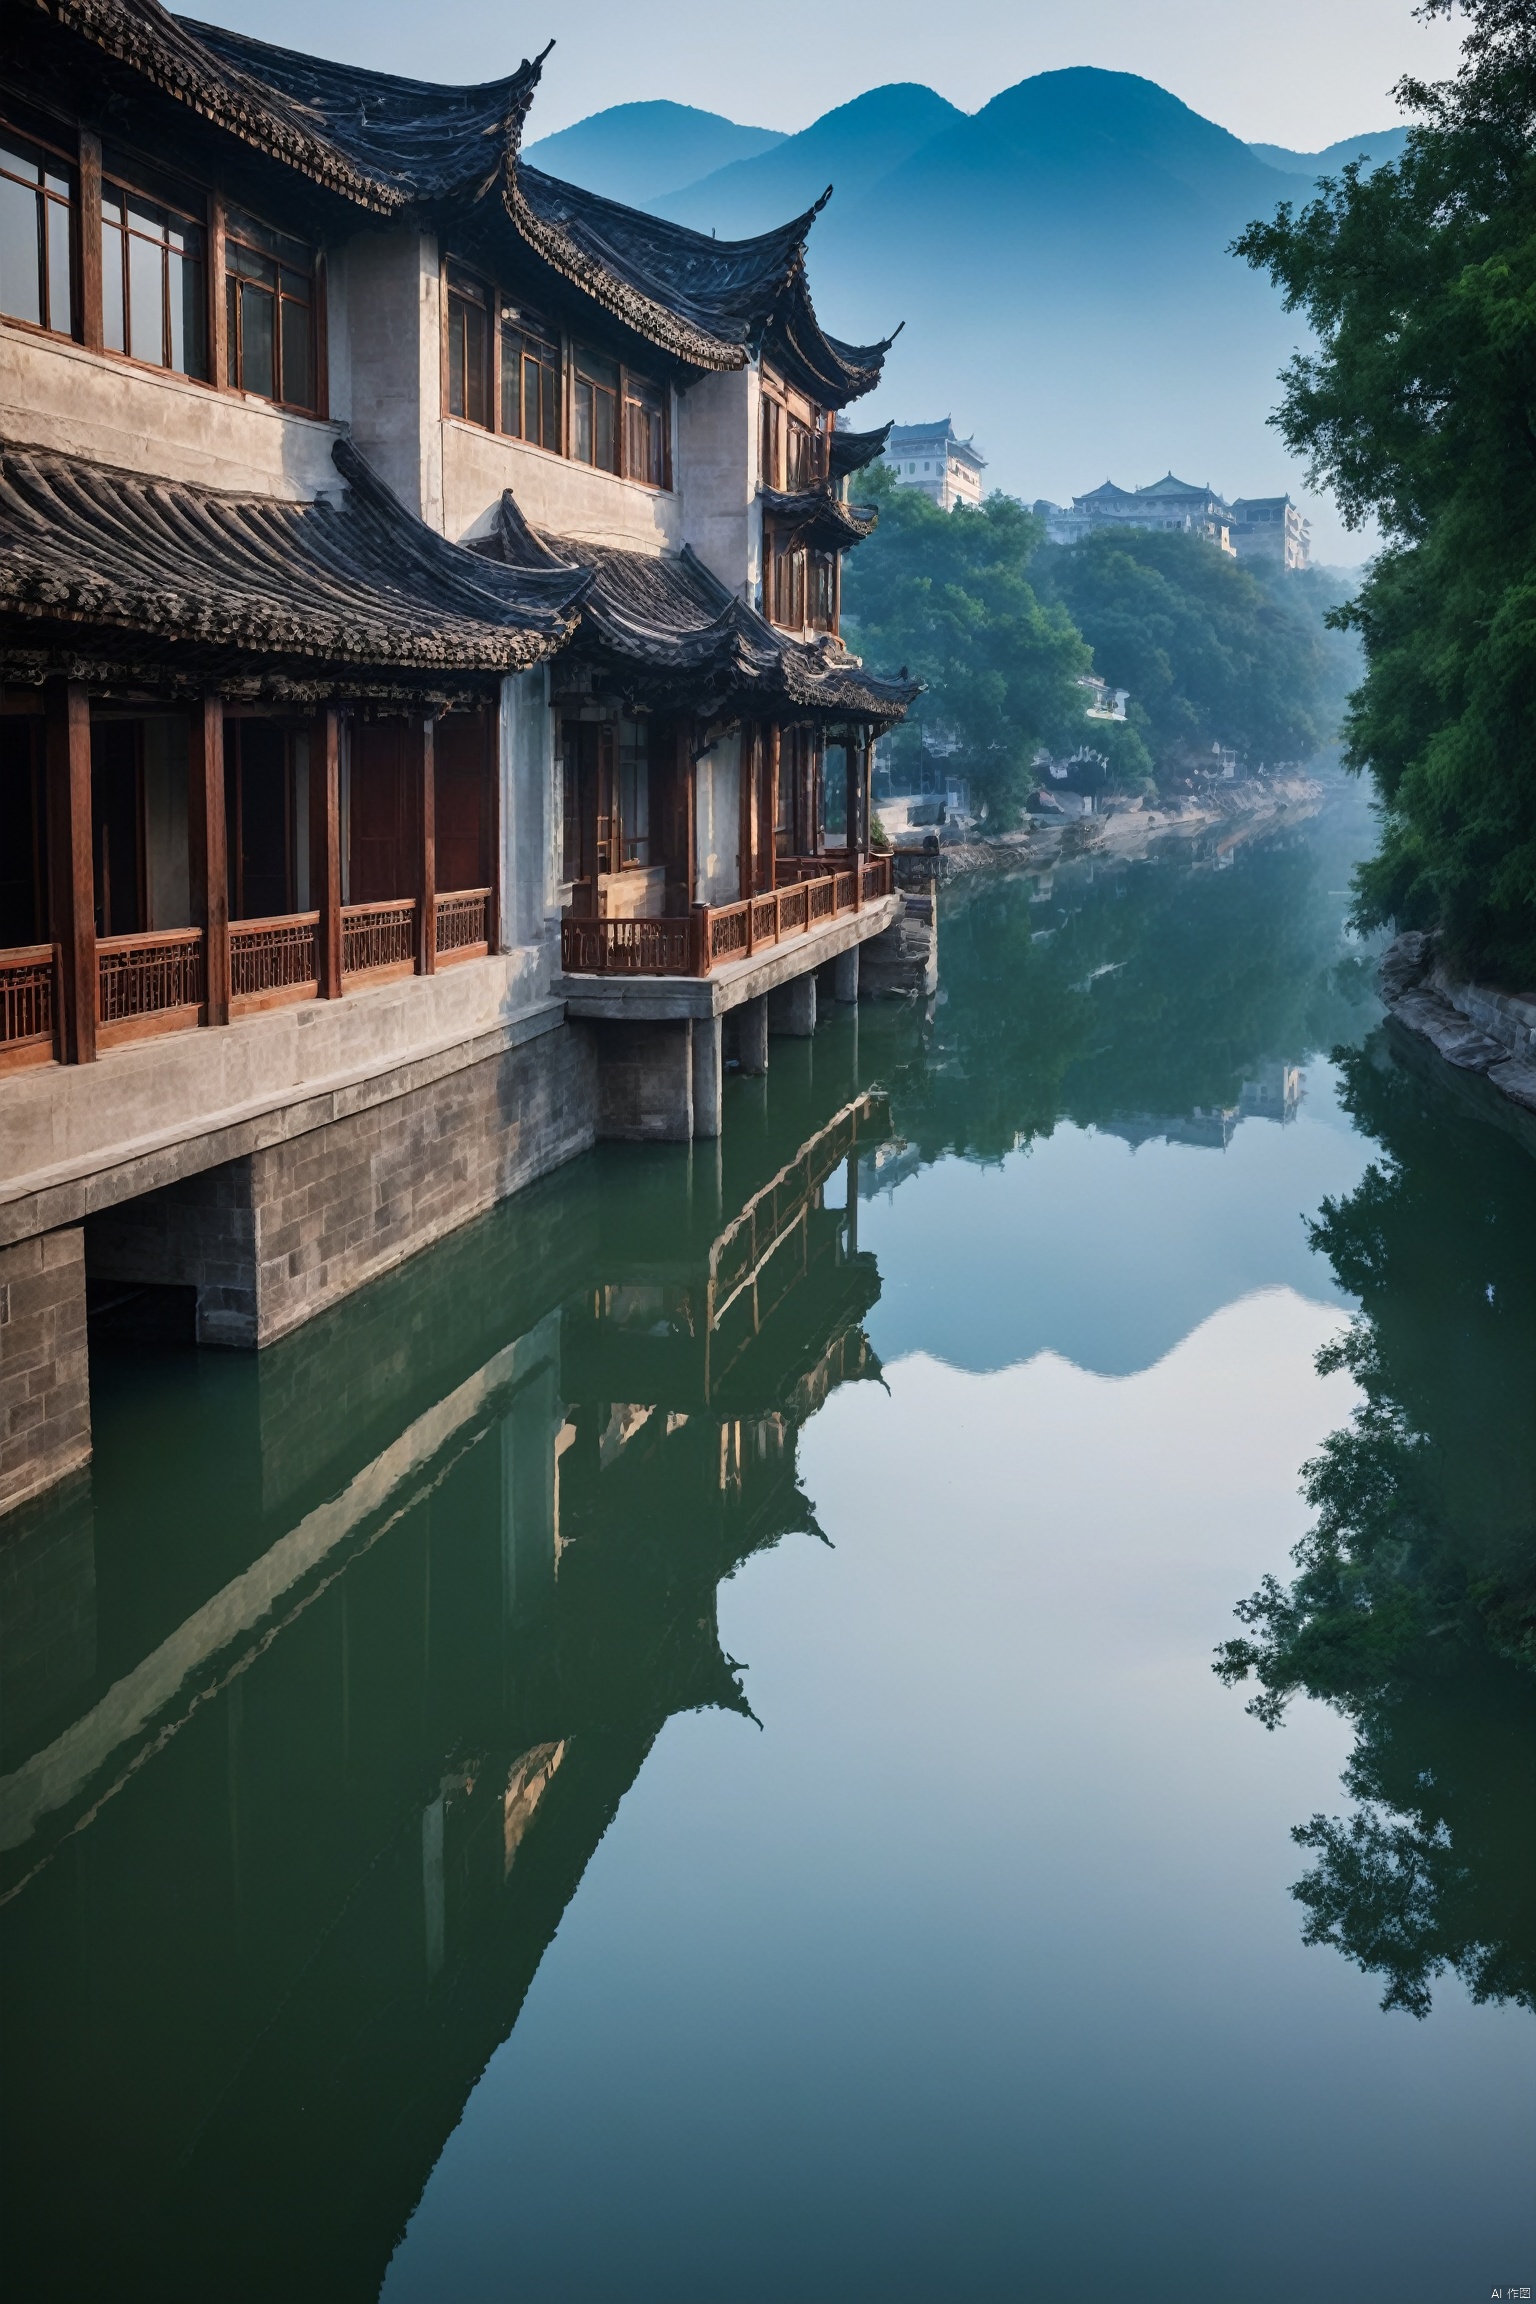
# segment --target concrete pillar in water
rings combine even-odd
[[[690,1021],[604,1021],[594,1024],[598,1057],[598,1108],[596,1134],[602,1139],[688,1142],[694,1137],[692,1026]]]
[[[739,1063],[742,1073],[753,1076],[765,1075],[768,1069],[768,995],[764,995],[742,1004],[737,1013]]]
[[[768,1027],[771,1032],[787,1037],[808,1038],[815,1033],[817,1018],[817,994],[815,973],[809,972],[768,993]]]
[[[722,1024],[719,1016],[692,1019],[691,1028],[692,1104],[692,1133],[695,1138],[709,1139],[719,1137],[722,1129],[722,1097],[723,1075]]]
[[[832,964],[833,978],[833,999],[840,1004],[856,1004],[859,996],[859,979],[860,947],[856,944],[835,958]]]

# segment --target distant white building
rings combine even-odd
[[[960,440],[954,431],[950,416],[933,423],[892,427],[883,461],[900,485],[919,488],[946,511],[960,503],[978,505],[983,497],[981,476],[987,461],[970,439]]]
[[[1229,504],[1213,488],[1184,482],[1170,472],[1158,482],[1130,491],[1110,481],[1076,498],[1065,508],[1041,498],[1032,505],[1053,543],[1071,545],[1102,528],[1178,531],[1202,535],[1224,553],[1241,560],[1263,559],[1292,571],[1310,564],[1310,526],[1288,495],[1261,499],[1239,499]]]

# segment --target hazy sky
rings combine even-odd
[[[1450,69],[1458,42],[1452,29],[1415,23],[1410,0],[1074,0],[951,0],[940,10],[929,0],[757,0],[665,0],[660,8],[623,0],[586,0],[580,9],[547,0],[192,0],[190,12],[275,42],[390,71],[443,80],[493,79],[556,36],[529,134],[546,134],[596,110],[629,100],[670,96],[750,123],[792,130],[870,87],[894,80],[923,81],[968,111],[1031,73],[1083,63],[1144,74],[1243,137],[1310,149],[1396,121],[1389,89],[1404,70],[1436,77]]]

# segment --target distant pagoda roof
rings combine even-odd
[[[951,416],[928,423],[904,426],[897,423],[891,427],[889,449],[892,455],[924,451],[946,451],[962,456],[980,470],[986,467],[987,459],[976,447],[972,438],[961,440],[954,430]]]
[[[1207,484],[1198,486],[1178,479],[1170,470],[1163,478],[1135,491],[1137,497],[1183,497],[1205,499],[1216,498],[1216,492]]]
[[[37,679],[57,670],[185,684],[221,670],[234,685],[283,694],[330,687],[462,686],[464,675],[503,675],[549,657],[571,635],[585,582],[580,572],[495,567],[444,539],[407,512],[344,439],[333,451],[345,487],[333,498],[291,503],[150,477],[39,449],[0,444],[0,660],[9,679]]]
[[[785,713],[895,725],[921,692],[921,682],[877,678],[830,635],[805,642],[779,630],[710,572],[690,549],[665,557],[543,535],[527,523],[510,490],[502,498],[495,534],[471,546],[518,572],[545,572],[587,582],[580,593],[573,652],[601,667],[620,689],[662,710],[675,707],[708,719],[730,711]]]
[[[827,406],[842,406],[875,387],[889,342],[852,346],[824,332],[814,311],[805,270],[805,239],[826,198],[775,230],[743,241],[723,241],[607,200],[522,163],[523,127],[541,74],[543,54],[501,79],[472,86],[446,86],[335,63],[168,13],[156,0],[22,0],[34,17],[49,19],[218,128],[356,208],[385,219],[415,215],[491,265],[502,259],[526,276],[530,263],[581,292],[618,323],[678,362],[701,370],[737,369],[764,350],[794,383]]]

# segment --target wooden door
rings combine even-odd
[[[409,731],[403,718],[352,723],[349,783],[349,886],[351,903],[372,903],[415,894],[417,876],[411,789]]]

